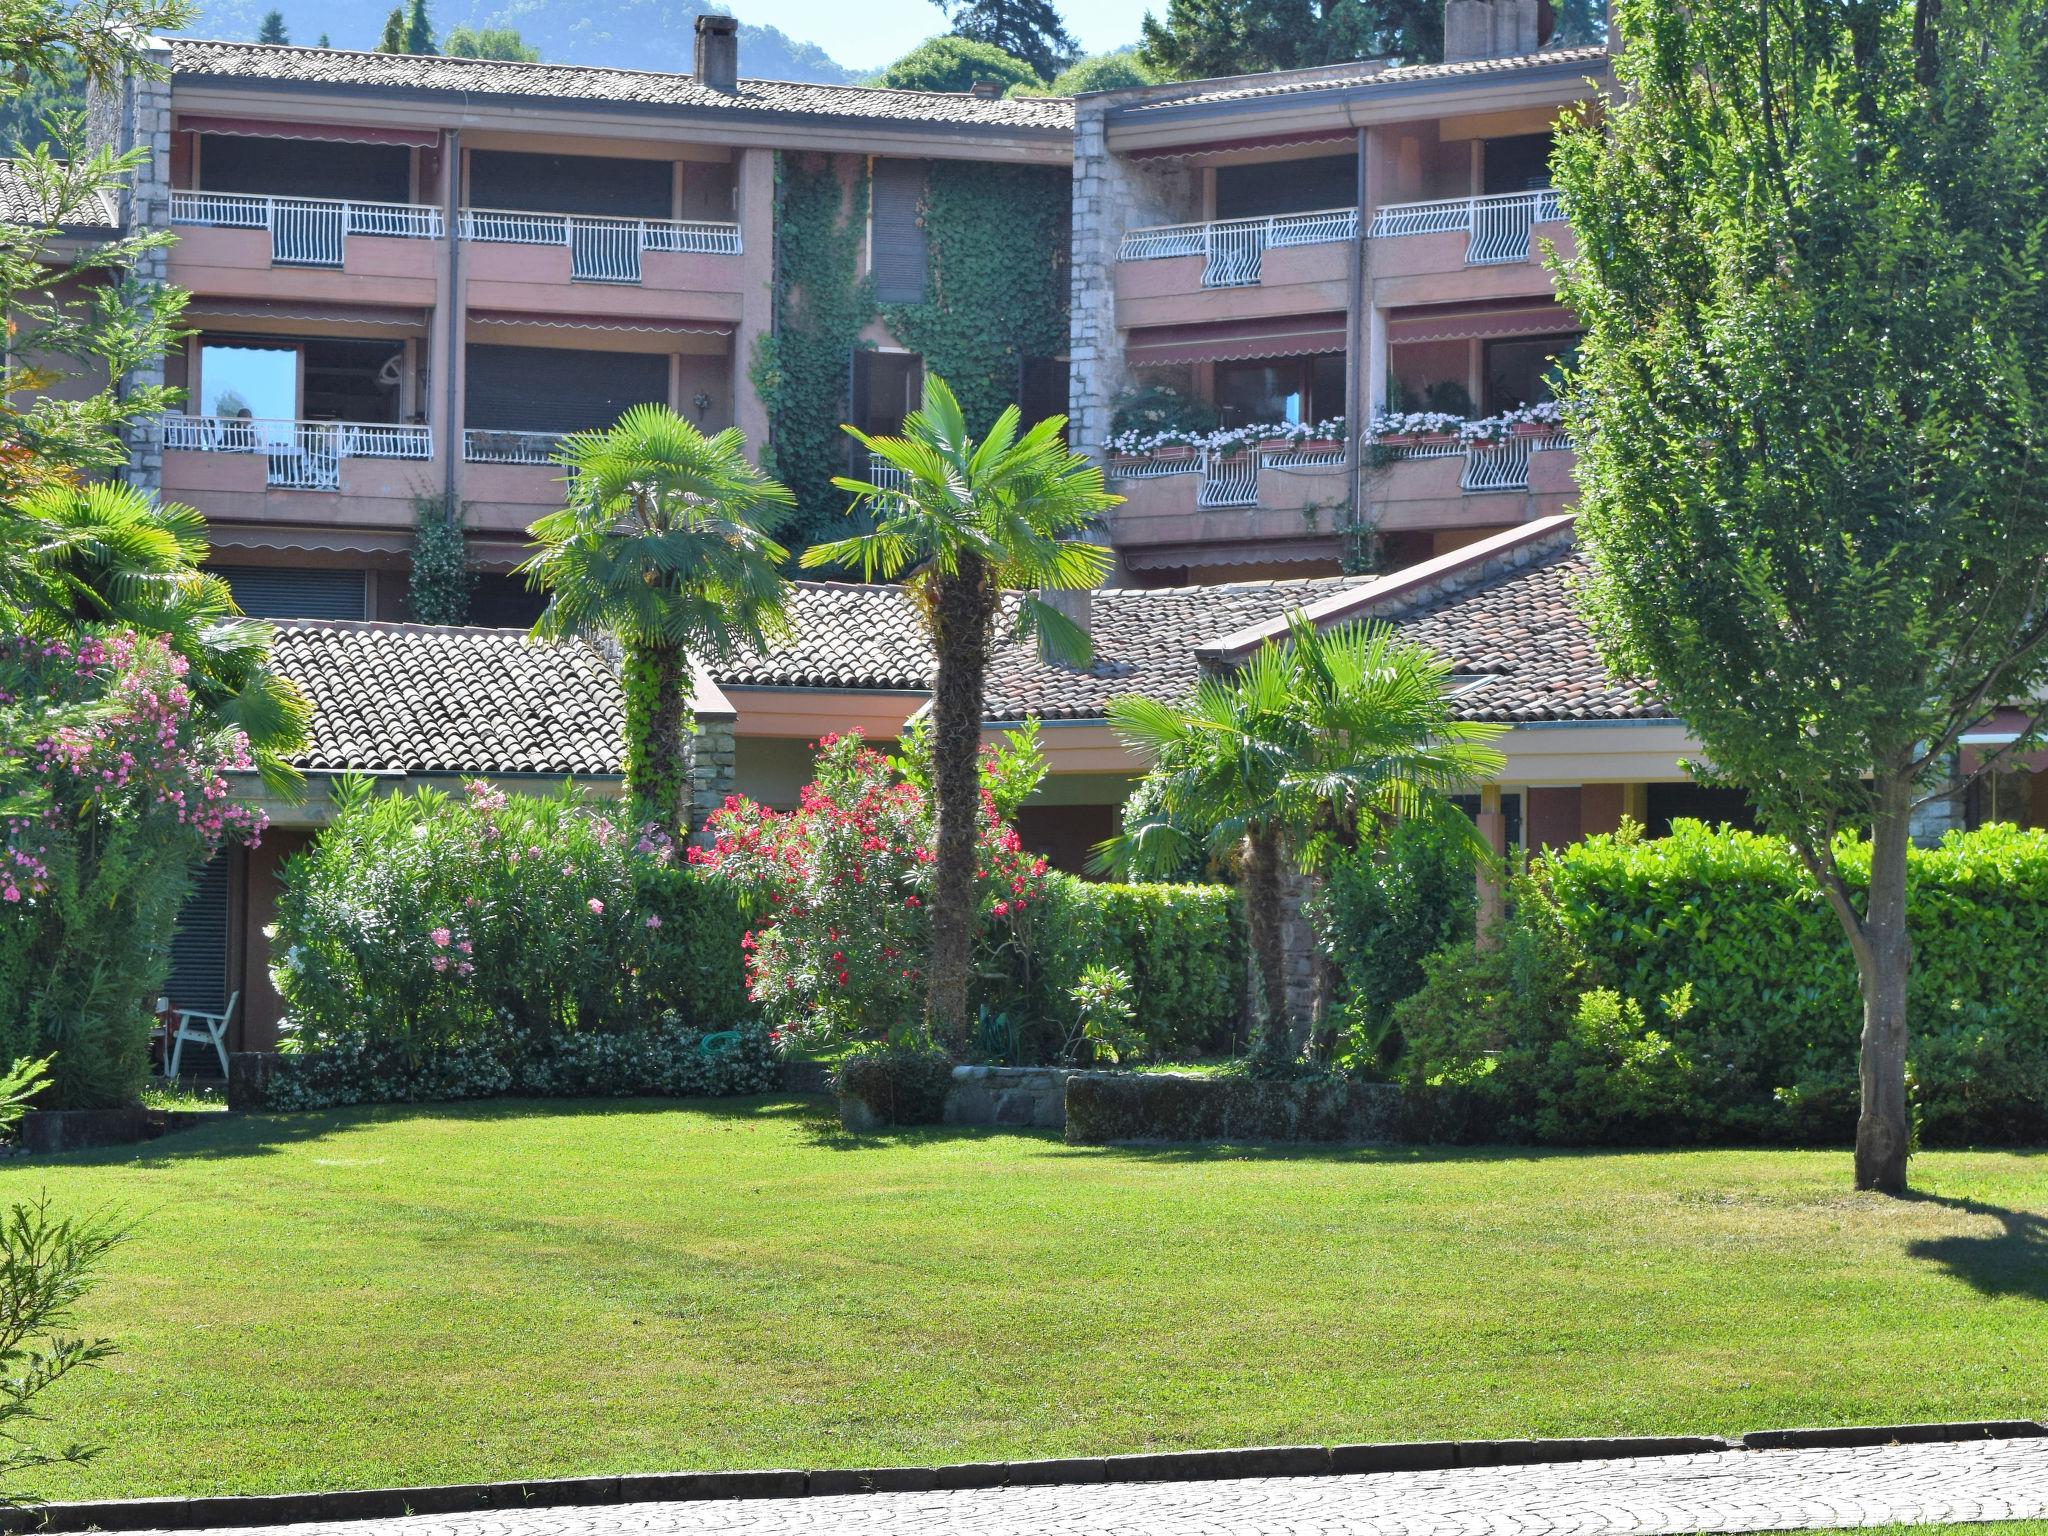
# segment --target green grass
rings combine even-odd
[[[181,1083],[169,1083],[159,1079],[152,1079],[141,1090],[141,1102],[149,1109],[164,1111],[225,1111],[227,1104],[225,1086],[196,1085]]]
[[[136,1148],[0,1166],[0,1202],[48,1190],[62,1211],[112,1211],[134,1227],[80,1321],[122,1346],[109,1367],[52,1395],[61,1425],[109,1447],[100,1462],[30,1484],[45,1497],[256,1491],[666,1468],[917,1463],[1254,1443],[1748,1429],[1783,1425],[2037,1416],[2048,1409],[2048,1154],[1939,1153],[1914,1164],[1925,1197],[1901,1202],[1850,1193],[1846,1154],[1730,1151],[1628,1154],[1070,1149],[1049,1137],[954,1130],[855,1140],[811,1104],[730,1101],[698,1106],[507,1104],[231,1119]]]

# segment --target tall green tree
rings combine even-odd
[[[887,68],[876,78],[876,85],[892,89],[938,92],[967,92],[977,81],[990,81],[1005,87],[1038,85],[1042,78],[1030,64],[992,44],[947,35],[929,38]]]
[[[517,29],[510,27],[489,27],[477,28],[464,24],[451,29],[442,48],[446,56],[504,60],[518,62],[538,62],[541,57],[540,50],[525,43]]]
[[[1603,654],[1618,674],[1648,679],[1692,728],[1715,775],[1747,792],[1765,825],[1788,837],[1828,897],[1856,958],[1863,995],[1857,1187],[1902,1192],[1908,1162],[1906,853],[1914,810],[1952,792],[1948,774],[1963,734],[1997,704],[2035,698],[2048,674],[2048,293],[2048,30],[2040,5],[1994,0],[1799,0],[1762,8],[1716,0],[1627,0],[1617,20],[1626,40],[1604,126],[1585,123],[1562,137],[1556,170],[1583,254],[1561,273],[1561,296],[1587,327],[1575,376],[1582,530],[1596,569],[1585,598]],[[1871,839],[1868,901],[1851,894],[1837,865],[1837,839],[1853,832]]]
[[[787,583],[777,569],[786,553],[771,535],[793,505],[791,493],[747,461],[743,434],[732,428],[709,437],[664,405],[633,406],[607,431],[573,434],[555,457],[567,471],[567,506],[538,520],[530,530],[539,548],[519,569],[550,601],[533,630],[538,638],[607,634],[623,645],[626,704],[626,789],[643,813],[679,839],[687,830],[689,704],[693,661],[723,658],[742,645],[760,647],[782,628]]]
[[[427,0],[409,0],[405,21],[405,53],[417,55],[431,55],[438,52]]]
[[[1449,663],[1386,625],[1367,623],[1321,629],[1297,612],[1284,642],[1267,641],[1231,674],[1206,677],[1183,707],[1132,694],[1113,701],[1109,718],[1117,732],[1149,765],[1144,800],[1150,819],[1132,821],[1098,849],[1099,863],[1128,873],[1149,874],[1183,863],[1196,836],[1218,857],[1235,859],[1264,1011],[1253,1057],[1270,1066],[1292,1058],[1295,1045],[1287,1018],[1282,927],[1284,874],[1289,863],[1313,870],[1337,850],[1355,846],[1362,820],[1419,815],[1443,796],[1497,775],[1504,760],[1489,744],[1502,727],[1458,719],[1448,702]]]
[[[403,54],[409,51],[406,45],[406,19],[403,7],[394,7],[387,16],[382,36],[373,51],[390,54]]]
[[[1440,58],[1443,38],[1441,0],[1169,0],[1163,17],[1148,11],[1141,24],[1140,57],[1164,79],[1192,79],[1304,67],[1386,56],[1412,61]]]
[[[260,24],[256,41],[265,44],[288,44],[290,40],[281,10],[273,9],[265,13]]]
[[[932,0],[949,21],[954,36],[989,44],[1029,64],[1041,80],[1049,80],[1078,57],[1079,51],[1052,0]]]
[[[932,950],[927,971],[927,1022],[938,1038],[957,1047],[968,1036],[967,985],[975,912],[975,835],[980,786],[978,757],[987,675],[999,620],[1008,606],[1015,633],[1036,636],[1056,655],[1080,664],[1091,654],[1086,631],[1039,595],[1043,590],[1091,589],[1109,568],[1110,552],[1077,536],[1121,498],[1105,491],[1101,469],[1064,444],[1064,417],[1048,418],[1021,432],[1018,409],[1007,407],[983,439],[972,437],[954,393],[937,375],[928,375],[919,410],[906,419],[901,436],[877,437],[845,428],[889,473],[889,484],[839,477],[833,483],[857,497],[851,512],[872,518],[871,531],[806,549],[803,566],[858,565],[867,580],[907,580],[916,591],[935,653],[932,762],[937,821]]]

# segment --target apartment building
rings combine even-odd
[[[206,513],[214,555],[249,613],[282,618],[401,618],[411,530],[422,498],[462,509],[480,582],[472,618],[487,625],[528,623],[537,600],[506,572],[521,558],[525,527],[561,502],[560,471],[549,462],[563,433],[609,426],[628,405],[661,401],[711,431],[737,424],[757,448],[770,436],[770,418],[750,375],[758,344],[775,324],[777,157],[820,157],[874,185],[859,259],[880,286],[923,290],[927,256],[918,221],[926,168],[943,159],[1065,167],[1071,148],[1069,104],[739,80],[731,18],[702,16],[688,73],[584,68],[177,39],[155,44],[169,79],[130,81],[120,99],[94,103],[103,137],[156,150],[124,215],[178,235],[157,275],[190,292],[193,335],[165,369],[188,403],[134,446],[137,479]],[[887,431],[915,398],[920,362],[878,321],[863,337],[862,391],[847,417]]]
[[[1125,580],[1150,585],[1402,568],[1487,534],[1559,513],[1572,500],[1572,454],[1549,405],[1554,360],[1570,352],[1577,323],[1556,301],[1544,253],[1572,245],[1547,173],[1554,124],[1608,79],[1605,49],[1551,47],[1540,0],[1449,0],[1443,63],[1389,68],[1383,61],[1100,93],[1076,101],[1071,410],[1075,442],[1103,455],[1125,500],[1110,525]]]

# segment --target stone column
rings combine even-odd
[[[1283,873],[1281,885],[1281,939],[1285,971],[1285,1008],[1292,1053],[1297,1054],[1307,1045],[1318,1020],[1322,1000],[1317,983],[1319,967],[1319,948],[1308,908],[1318,886],[1312,878],[1290,867]]]
[[[708,846],[705,824],[710,814],[721,808],[726,797],[734,792],[736,781],[736,713],[700,707],[693,710],[693,729],[689,744],[690,841]]]
[[[1506,824],[1499,784],[1488,783],[1480,788],[1480,812],[1476,818],[1479,835],[1492,853],[1494,862],[1478,872],[1478,906],[1476,928],[1479,945],[1490,947],[1498,941],[1498,929],[1504,915],[1503,875],[1500,862],[1506,855]]]
[[[152,38],[141,42],[142,56],[163,72],[153,79],[132,72],[111,88],[90,90],[87,105],[87,138],[90,148],[110,147],[123,154],[139,149],[147,152],[120,196],[117,216],[124,236],[169,229],[171,93],[169,75],[170,45]],[[162,485],[163,428],[159,419],[133,422],[122,434],[129,448],[128,480],[139,489],[155,495]],[[168,249],[159,247],[134,258],[130,273],[145,286],[163,286],[168,280]],[[157,357],[136,368],[119,384],[122,395],[165,383],[164,358]]]

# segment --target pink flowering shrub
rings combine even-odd
[[[668,1019],[701,1028],[728,1028],[748,1012],[736,957],[740,924],[735,901],[686,866],[659,829],[626,826],[618,808],[572,791],[545,797],[511,796],[476,781],[460,796],[425,790],[408,796],[380,796],[359,779],[337,790],[337,813],[318,841],[287,863],[274,934],[274,980],[285,1002],[286,1039],[295,1051],[368,1050],[412,1066],[454,1053],[493,1063],[505,1081],[475,1085],[494,1092],[520,1081],[520,1065],[563,1035],[624,1033]]]
[[[209,728],[186,682],[187,663],[161,638],[122,633],[77,642],[0,637],[1,788],[18,807],[0,826],[0,1056],[55,1054],[53,1101],[80,1107],[131,1101],[147,1070],[149,1007],[169,968],[168,935],[197,866],[227,845],[257,843],[264,816],[234,799],[227,775],[251,768],[246,739]]]
[[[851,732],[821,739],[812,782],[801,791],[798,808],[783,814],[736,796],[710,818],[711,847],[690,850],[690,859],[745,892],[758,925],[742,938],[749,991],[779,1034],[807,1044],[847,1038],[887,1039],[915,1034],[922,1011],[925,959],[930,941],[934,816],[916,761],[894,764]],[[1011,767],[995,752],[986,753],[978,843],[978,925],[987,942],[1000,942],[1043,896],[1047,862],[1025,851],[999,806],[1023,797],[1013,789],[1019,773],[1035,781],[1041,767]]]

